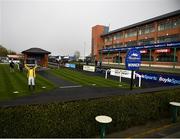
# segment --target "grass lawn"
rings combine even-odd
[[[25,96],[33,94],[31,93],[32,92],[28,90],[27,77],[25,72],[23,73],[18,71],[12,72],[9,71],[9,65],[0,64],[0,101],[3,100],[7,100],[15,98],[21,96]],[[52,84],[52,83],[45,79],[41,76],[37,74],[36,81],[36,88],[35,92],[38,93],[42,91],[46,91],[56,87]],[[20,92],[18,93],[12,93],[16,91]],[[45,86],[46,88],[44,89],[41,87]]]
[[[62,68],[58,69],[53,69],[49,71],[46,72],[49,72],[65,80],[72,81],[70,82],[81,84],[79,85],[88,86],[92,86],[93,84],[97,87],[116,87],[125,88],[129,88],[129,85],[125,83],[120,83],[120,82],[108,79],[104,79],[103,77],[95,76],[90,76],[85,74],[81,72],[76,71],[67,69],[65,68]]]

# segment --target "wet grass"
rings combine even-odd
[[[57,76],[60,78],[64,79],[65,80],[85,86],[90,86],[95,85],[97,87],[116,87],[125,88],[129,88],[129,85],[125,83],[121,83],[117,81],[108,79],[104,79],[103,77],[95,76],[93,76],[87,75],[81,72],[67,69],[66,68],[63,68],[59,69],[55,69],[48,71],[48,72]]]
[[[31,95],[32,93],[28,88],[26,72],[20,72],[16,70],[14,71],[16,72],[11,72],[9,71],[9,67],[10,66],[1,64],[0,67],[0,101],[5,100],[7,100],[15,98],[22,96],[24,96]],[[37,74],[36,81],[36,88],[35,93],[45,92],[48,90],[55,88],[55,84],[54,86],[52,83],[45,79],[41,76]],[[44,89],[41,87],[45,86],[46,88]],[[13,93],[17,91],[19,93]]]

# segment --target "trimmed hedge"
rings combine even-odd
[[[99,124],[95,120],[95,116],[100,115],[108,115],[112,117],[113,121],[108,127],[107,132],[113,132],[121,130],[129,127],[146,123],[148,121],[158,120],[158,119],[170,117],[170,110],[169,101],[180,101],[180,93],[179,89],[174,89],[176,90],[171,90],[160,92],[146,94],[142,94],[119,96],[114,97],[88,100],[84,100],[72,102],[56,103],[47,104],[41,105],[29,105],[12,107],[4,108],[0,108],[0,137],[94,137],[99,135]]]

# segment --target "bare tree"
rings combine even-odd
[[[78,61],[80,56],[80,52],[79,51],[75,51],[74,56],[74,57],[76,60],[77,61]]]

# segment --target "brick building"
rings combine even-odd
[[[150,66],[167,67],[172,67],[180,68],[180,10],[169,13],[147,20],[137,23],[121,28],[112,31],[108,31],[108,27],[100,25],[95,25],[97,26],[92,27],[92,56],[94,60],[101,61],[104,63],[117,63],[124,64],[127,51],[132,48],[136,48],[140,50],[142,59],[142,66],[147,66],[152,65]]]
[[[51,53],[47,51],[40,48],[31,48],[22,52],[24,55],[24,61],[27,61],[27,59],[34,59],[38,65],[44,67],[48,67],[48,54],[49,54]]]

